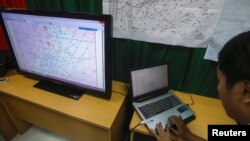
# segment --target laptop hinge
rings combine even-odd
[[[149,99],[152,99],[152,96],[148,96],[146,97],[140,98],[135,101],[137,102],[142,102]]]

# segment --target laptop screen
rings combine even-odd
[[[155,91],[157,91],[163,89],[168,88],[168,68],[167,64],[163,64],[165,65],[161,65],[134,70],[131,71],[131,78],[132,92],[133,98],[140,97],[144,95],[146,95]]]

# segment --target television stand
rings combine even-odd
[[[40,81],[33,86],[36,88],[37,88],[48,91],[67,97],[77,100],[85,93],[85,91],[81,89],[71,87],[61,84],[49,81],[43,80]]]

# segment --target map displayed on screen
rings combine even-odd
[[[104,89],[103,81],[104,76],[99,69],[104,69],[103,62],[97,62],[99,57],[103,58],[103,49],[99,49],[103,47],[103,23],[90,21],[85,23],[76,20],[73,23],[72,20],[61,22],[59,17],[58,19],[48,17],[46,20],[32,17],[26,18],[23,21],[22,17],[14,16],[9,20],[8,24],[12,26],[13,31],[9,31],[15,37],[13,43],[17,46],[14,51],[19,53],[17,56],[17,60],[21,67],[23,69],[45,75],[46,76],[52,76],[64,80],[90,85],[97,86]]]

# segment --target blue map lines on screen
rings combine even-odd
[[[96,29],[88,29],[83,27],[69,26],[64,26],[49,24],[40,24],[29,22],[17,22],[19,23],[12,22],[16,30],[14,31],[21,35],[17,37],[17,44],[19,44],[21,52],[25,59],[22,63],[30,68],[30,70],[40,71],[39,73],[46,75],[58,76],[79,82],[80,83],[86,83],[93,84],[97,85],[97,80],[96,76],[97,74],[96,61]],[[28,55],[27,52],[31,52]],[[25,40],[28,38],[30,40]]]
[[[80,30],[86,30],[93,31],[97,31],[97,29],[95,28],[82,27],[79,27]]]

